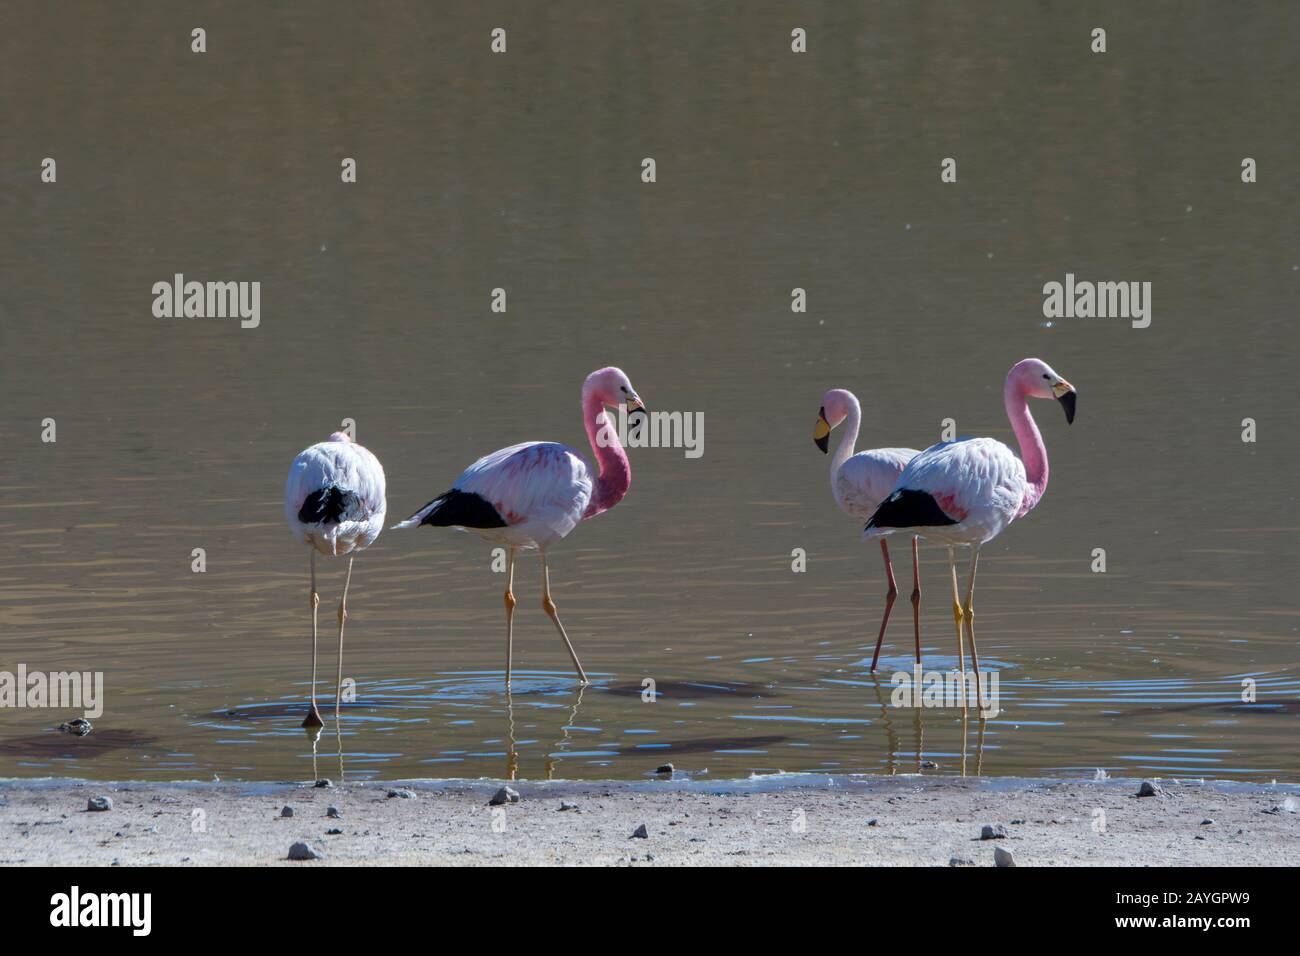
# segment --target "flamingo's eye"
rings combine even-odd
[[[1044,372],[1043,377],[1045,379],[1050,379],[1050,375]]]

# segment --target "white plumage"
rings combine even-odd
[[[354,443],[347,433],[339,432],[299,453],[291,464],[285,486],[285,516],[290,528],[299,542],[311,547],[312,675],[309,712],[302,726],[314,729],[322,725],[315,699],[317,676],[317,611],[319,603],[315,577],[315,558],[317,551],[328,556],[348,555],[348,568],[338,612],[338,680],[336,692],[336,721],[339,717],[342,689],[342,651],[346,604],[354,554],[374,543],[383,528],[386,510],[385,475],[377,458],[365,448]]]
[[[381,464],[369,450],[351,441],[347,434],[341,432],[302,451],[291,464],[285,487],[285,515],[291,530],[299,541],[315,548],[320,553],[333,556],[363,550],[376,540],[383,527],[386,510],[385,477]],[[339,521],[304,522],[299,516],[308,496],[330,488],[355,494],[365,513]]]

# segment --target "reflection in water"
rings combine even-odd
[[[637,778],[665,762],[707,779],[793,771],[906,773],[929,755],[968,754],[967,772],[1092,776],[1092,772],[1297,779],[1297,568],[1300,546],[1293,484],[1295,233],[1300,177],[1268,174],[1247,186],[1213,143],[1246,144],[1262,158],[1294,154],[1294,30],[1280,29],[1274,5],[1115,8],[1110,30],[1163,41],[1077,69],[1079,36],[1054,5],[818,5],[807,27],[828,41],[804,57],[787,53],[788,5],[756,0],[737,18],[720,6],[532,4],[511,14],[535,55],[487,59],[478,44],[428,40],[476,34],[477,10],[399,1],[390,17],[360,18],[340,0],[321,0],[310,24],[286,7],[213,9],[209,31],[246,38],[203,70],[106,4],[24,4],[23,29],[0,36],[6,131],[0,143],[0,391],[0,669],[103,671],[106,711],[84,739],[52,730],[74,711],[0,709],[0,775],[146,779],[302,779],[316,754],[299,734],[304,685],[300,554],[280,514],[284,464],[308,441],[353,419],[359,440],[385,463],[391,513],[410,513],[478,451],[530,437],[584,447],[574,387],[591,368],[617,362],[660,408],[706,416],[702,457],[665,447],[628,450],[636,491],[576,537],[550,571],[595,683],[579,700],[565,650],[535,612],[517,621],[513,698],[504,698],[492,549],[471,535],[381,536],[354,571],[346,666],[359,691],[334,739],[350,779],[501,774]],[[807,448],[807,407],[830,387],[851,387],[863,404],[863,445],[924,444],[951,417],[960,432],[1011,440],[998,384],[1013,360],[1038,354],[1088,389],[1088,418],[1050,435],[1051,490],[1033,520],[1016,524],[981,553],[980,663],[999,672],[1002,714],[976,733],[947,710],[905,717],[882,705],[867,671],[880,619],[879,554],[844,523]],[[1043,321],[1041,287],[1067,274],[1153,283],[1151,327],[1100,319]],[[176,274],[262,283],[261,325],[152,317],[150,287]],[[944,549],[923,545],[922,647],[928,667],[956,666]],[[73,159],[74,176],[52,187],[21,171],[51,141]],[[911,667],[911,632],[882,648],[882,677]],[[335,156],[361,142],[358,183],[339,184]],[[960,144],[960,183],[939,184],[936,165]],[[1247,445],[1236,429],[1262,408],[1276,419]],[[519,574],[521,603],[540,602],[537,565]],[[661,181],[641,184],[636,162],[653,148]],[[59,441],[36,442],[32,426],[53,415]],[[342,590],[344,568],[320,568],[322,589]],[[507,287],[509,312],[491,313],[487,293]],[[792,287],[807,290],[808,312],[790,312]]]

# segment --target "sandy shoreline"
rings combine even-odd
[[[254,783],[106,783],[0,780],[0,865],[531,865],[829,865],[948,866],[953,857],[992,866],[995,845],[1013,852],[1018,865],[1300,865],[1300,786],[1160,781],[1164,794],[1139,799],[1137,778],[1102,782],[1005,778],[798,776],[731,781],[572,782],[428,781],[334,785]],[[324,855],[321,861],[290,862],[287,852],[299,840]],[[498,808],[486,804],[505,784],[519,792],[521,801]],[[112,810],[90,813],[86,801],[95,794],[111,797]],[[1005,826],[1006,838],[980,840],[984,824]],[[643,824],[648,837],[631,836]]]

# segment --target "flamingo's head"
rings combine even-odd
[[[619,368],[611,366],[592,372],[586,379],[583,389],[584,395],[594,395],[602,405],[613,407],[625,406],[629,416],[636,411],[645,411],[644,404],[633,387],[627,375]]]
[[[1062,405],[1068,424],[1074,421],[1077,396],[1075,387],[1054,371],[1046,362],[1036,358],[1027,358],[1017,363],[1008,374],[1008,385],[1013,384],[1020,393],[1029,397],[1057,400]]]
[[[829,389],[823,397],[818,419],[815,425],[813,437],[814,442],[823,453],[829,453],[829,436],[832,430],[837,427],[847,418],[850,409],[855,400],[847,389]]]
[[[336,431],[329,436],[328,441],[333,442],[351,443],[353,441],[351,437],[347,432],[341,431]]]

